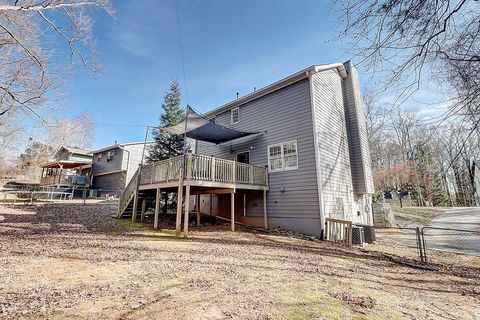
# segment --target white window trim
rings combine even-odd
[[[297,140],[289,140],[291,141],[287,141],[270,145],[267,146],[268,167],[268,172],[279,172],[283,171],[298,170],[299,158],[298,145]],[[291,167],[285,168],[285,164],[284,155],[283,145],[289,143],[295,143],[297,161],[297,165],[295,167]],[[282,168],[273,170],[271,168],[270,147],[280,146],[281,152]]]
[[[236,124],[240,122],[240,116],[239,107],[237,107],[230,110],[231,121],[231,124]],[[238,120],[235,122],[234,123],[233,112],[236,111],[238,112]]]

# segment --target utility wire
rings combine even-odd
[[[176,16],[179,41],[180,56],[181,62],[182,72],[184,84],[185,94],[187,104],[188,106],[189,100],[188,89],[188,85],[187,81],[185,64],[184,53],[182,32],[180,16],[180,12],[179,1],[181,0],[176,0]]]

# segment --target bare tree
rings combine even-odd
[[[94,57],[94,43],[92,38],[93,14],[97,11],[113,13],[108,0],[0,0],[0,121],[0,135],[5,138],[4,132],[10,132],[4,127],[15,119],[20,121],[24,118],[34,116],[45,122],[40,112],[42,108],[61,97],[60,89],[67,74],[65,67],[72,66],[81,66],[89,70],[95,70],[97,66]]]
[[[398,101],[402,102],[418,89],[429,71],[430,78],[449,87],[456,93],[451,108],[455,108],[455,111],[478,112],[480,83],[480,27],[479,22],[480,2],[469,0],[374,0],[336,0],[340,15],[340,21],[345,23],[342,35],[350,41],[351,48],[355,49],[360,60],[369,70],[385,75],[384,88],[394,88],[399,92]]]
[[[92,147],[94,135],[95,123],[93,116],[87,112],[83,112],[72,118],[62,118],[52,122],[44,127],[44,143],[56,151],[62,146],[70,146],[84,149],[88,149]]]

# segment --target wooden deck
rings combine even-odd
[[[237,189],[254,190],[263,191],[264,213],[264,225],[267,226],[266,215],[266,192],[268,188],[268,169],[264,166],[258,166],[212,157],[189,153],[185,156],[179,156],[165,160],[144,165],[139,168],[120,196],[119,209],[119,218],[123,217],[130,208],[132,221],[136,221],[140,210],[140,219],[143,220],[147,199],[145,195],[149,191],[155,191],[155,197],[151,197],[151,203],[155,205],[154,227],[158,227],[158,217],[160,205],[160,191],[166,191],[177,192],[178,198],[176,232],[180,235],[181,213],[185,213],[184,236],[188,235],[188,214],[190,210],[190,201],[185,201],[192,196],[199,196],[203,194],[231,194],[231,222],[232,232],[235,228],[235,193]],[[200,217],[200,212],[197,212],[197,223]]]

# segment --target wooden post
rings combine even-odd
[[[169,180],[169,177],[171,169],[172,164],[171,163],[171,159],[169,158],[168,160],[166,172],[166,182],[170,181]]]
[[[234,232],[235,230],[235,198],[234,196],[235,194],[232,190],[231,195],[231,231]]]
[[[246,217],[246,192],[244,193],[243,202],[243,210],[244,208],[243,213],[244,217]]]
[[[263,200],[264,216],[264,228],[267,229],[268,229],[267,216],[267,209],[266,194],[266,190],[264,190],[263,193]]]
[[[185,202],[185,206],[184,225],[184,237],[187,238],[188,236],[188,226],[189,220],[190,202],[190,185],[187,185],[186,187]]]
[[[190,150],[187,155],[187,168],[186,179],[189,180],[191,179],[192,173],[192,160],[193,156]]]
[[[201,195],[198,195],[197,198],[196,214],[197,222],[197,226],[200,226],[200,199]]]
[[[179,236],[181,231],[181,215],[182,211],[183,191],[183,180],[180,176],[181,180],[181,181],[178,188],[177,209],[176,222],[176,235]]]
[[[213,196],[214,195],[210,194],[210,209],[209,207],[210,211],[210,216],[213,216]]]
[[[135,222],[136,218],[138,204],[138,200],[139,194],[136,188],[135,192],[133,205],[132,214],[132,222]]]
[[[216,170],[215,157],[212,157],[211,162],[211,180],[214,181],[216,180]]]
[[[140,221],[143,222],[144,220],[145,213],[146,209],[146,199],[144,199],[142,200],[141,211],[141,217]]]
[[[233,167],[233,173],[232,178],[233,176],[233,181],[231,182],[236,183],[236,170],[237,164],[236,160],[234,160]]]
[[[155,171],[156,170],[155,163],[152,163],[151,166],[151,178],[150,183],[152,184],[154,183]]]
[[[250,183],[252,186],[254,182],[253,171],[253,165],[250,164],[249,170],[250,176]]]
[[[158,229],[158,222],[160,206],[161,193],[161,189],[157,187],[156,192],[155,208],[154,219],[154,229]]]

